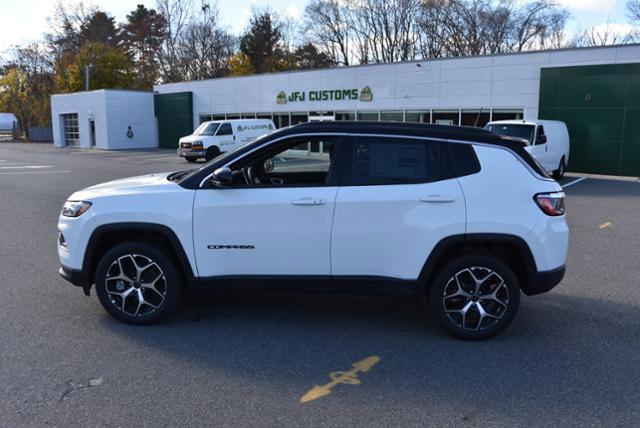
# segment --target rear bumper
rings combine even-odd
[[[549,291],[561,282],[564,277],[566,269],[564,265],[560,267],[549,271],[538,272],[531,274],[527,284],[521,284],[523,293],[530,296],[532,295],[541,294]]]
[[[91,287],[91,282],[86,274],[82,271],[71,269],[64,266],[60,266],[59,271],[60,276],[75,286],[83,288],[85,294],[89,295],[89,291]]]

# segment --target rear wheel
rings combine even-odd
[[[188,162],[192,163],[197,161],[198,158],[194,157],[192,157],[186,156],[185,158]]]
[[[553,177],[556,179],[560,179],[564,177],[566,170],[566,162],[564,157],[561,158],[563,159],[561,159],[557,170],[553,171]]]
[[[181,278],[175,266],[163,251],[156,247],[142,242],[130,242],[116,245],[104,255],[97,266],[95,282],[97,295],[102,305],[108,313],[117,319],[126,323],[143,325],[155,323],[164,320],[173,313],[178,304],[181,292]]]
[[[510,325],[518,310],[520,298],[520,289],[518,281],[512,270],[496,256],[479,254],[477,255],[465,255],[447,265],[438,273],[431,286],[429,303],[431,311],[442,328],[455,336],[463,339],[480,340],[495,336]]]

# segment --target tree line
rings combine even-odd
[[[551,0],[535,0],[527,2],[516,0],[310,0],[300,21],[275,13],[269,9],[254,9],[245,30],[236,36],[225,23],[216,4],[205,0],[156,0],[155,9],[140,4],[128,14],[123,22],[117,22],[107,11],[78,4],[72,7],[58,3],[43,41],[13,48],[10,55],[0,66],[0,111],[11,111],[17,116],[23,129],[50,123],[50,94],[107,88],[152,90],[153,84],[303,69],[527,51],[575,46],[587,46],[628,43],[636,40],[635,32],[620,32],[614,24],[598,31],[590,28],[569,38],[565,32],[570,13]],[[640,0],[630,0],[627,5],[629,22],[640,25]]]

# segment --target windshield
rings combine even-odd
[[[514,137],[524,139],[528,141],[530,145],[533,140],[534,133],[535,127],[532,125],[508,124],[489,124],[485,127],[490,131],[500,135]]]
[[[193,135],[198,136],[213,136],[217,130],[219,126],[219,123],[215,123],[206,122],[202,124],[194,131]]]

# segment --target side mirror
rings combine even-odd
[[[547,143],[547,137],[545,134],[542,134],[538,135],[536,140],[536,144],[543,144]]]
[[[266,172],[271,172],[274,170],[275,166],[275,164],[272,158],[265,160],[263,166],[263,170]]]
[[[213,174],[213,180],[214,184],[218,187],[225,188],[231,187],[233,182],[233,175],[231,170],[227,167],[223,167],[215,170]]]

